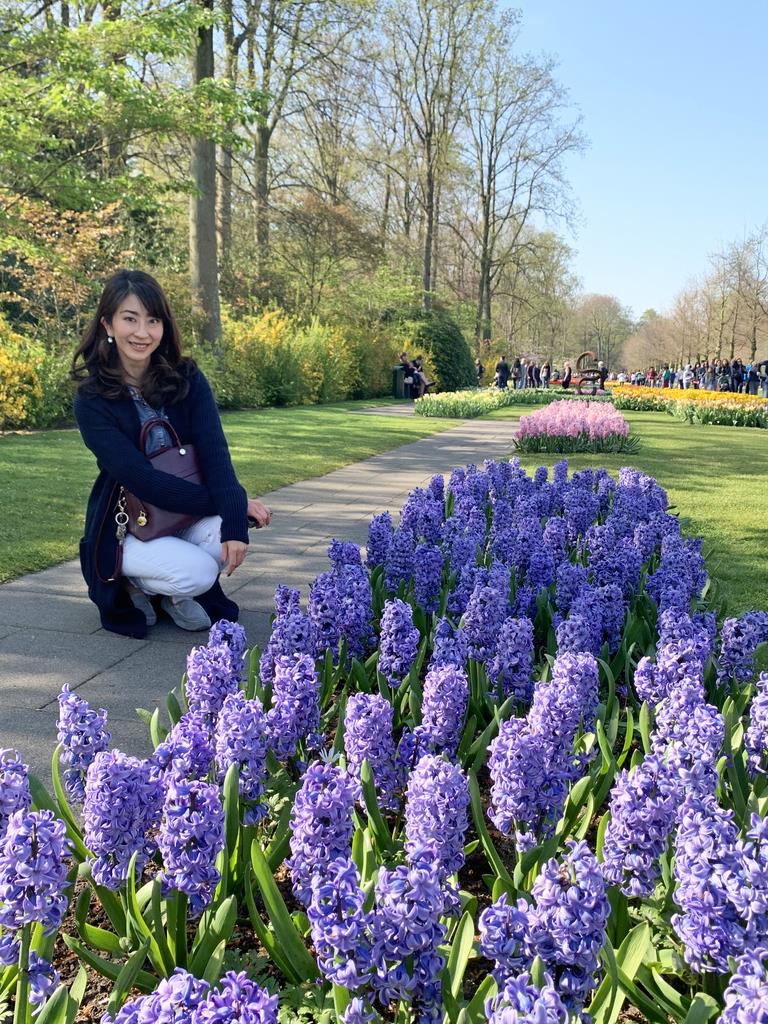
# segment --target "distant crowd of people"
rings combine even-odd
[[[548,360],[539,364],[535,359],[515,358],[510,366],[505,355],[501,354],[495,368],[494,386],[503,389],[548,388],[552,385],[567,389],[571,386],[573,372],[570,362],[564,362],[562,371],[552,367]],[[600,387],[604,387],[609,374],[603,362],[599,361],[597,365]],[[484,374],[484,368],[478,358],[475,363],[479,384]]]
[[[768,360],[743,363],[740,359],[726,360],[700,361],[677,366],[666,364],[662,367],[649,366],[646,371],[622,372],[609,374],[609,379],[617,382],[665,388],[690,388],[757,395],[761,393],[768,398]]]

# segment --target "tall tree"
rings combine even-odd
[[[219,270],[216,216],[216,145],[214,137],[201,134],[193,138],[191,144],[191,176],[194,191],[190,198],[189,233],[190,257],[190,277],[193,296],[199,304],[203,315],[202,338],[215,349],[219,346],[221,335],[221,322],[219,288]],[[199,0],[201,6],[211,17],[198,28],[193,82],[199,88],[214,77],[213,14],[213,0]]]
[[[422,240],[422,268],[421,279],[425,311],[431,309],[434,283],[433,278],[440,186],[447,159],[464,106],[476,63],[475,45],[484,20],[490,16],[492,8],[490,0],[391,0],[384,6],[383,19],[387,36],[386,71],[392,92],[418,146],[421,167],[420,202],[424,217]]]
[[[584,145],[578,119],[563,118],[568,98],[553,76],[554,64],[551,60],[515,59],[512,54],[517,13],[507,11],[490,33],[484,47],[477,89],[466,111],[466,124],[470,139],[470,155],[474,168],[478,213],[472,233],[478,266],[476,337],[489,338],[492,327],[492,298],[506,264],[522,263],[526,259],[522,251],[530,242],[528,227],[537,212],[551,218],[569,216],[569,198],[561,161],[565,154]]]

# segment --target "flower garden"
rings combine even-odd
[[[749,427],[768,428],[768,399],[758,396],[729,392],[719,392],[700,389],[662,389],[651,387],[611,384],[611,391],[616,408],[637,411],[663,411],[691,423]]]
[[[548,406],[521,417],[518,431],[515,437],[515,448],[519,451],[531,453],[570,453],[583,452],[606,453],[633,453],[639,449],[639,437],[629,435],[629,426],[623,415],[609,403],[595,403],[588,401],[575,405],[571,402],[556,401]]]
[[[768,637],[768,611],[720,620],[698,540],[684,535],[657,481],[634,470],[568,472],[567,462],[527,475],[514,460],[455,470],[410,493],[396,526],[387,512],[372,519],[364,559],[356,544],[332,541],[329,569],[314,579],[304,611],[298,591],[278,586],[271,637],[264,650],[249,649],[241,626],[215,623],[207,645],[191,650],[181,685],[146,720],[155,753],[143,760],[110,748],[107,716],[64,688],[50,795],[12,750],[0,756],[0,1000],[13,1007],[15,1024],[101,1019],[105,1024],[309,1021],[530,1024],[630,1021],[741,1024],[766,1017],[768,913],[768,674],[755,675],[755,651]]]
[[[474,418],[496,410],[521,405],[536,405],[565,400],[570,401],[587,401],[587,396],[580,395],[574,390],[566,390],[553,384],[551,388],[500,389],[496,387],[481,388],[459,391],[438,393],[434,395],[426,395],[414,402],[414,413],[425,417]],[[611,397],[607,394],[588,397],[591,402],[611,402]]]

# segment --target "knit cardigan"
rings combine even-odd
[[[222,518],[221,541],[237,540],[248,543],[247,496],[235,475],[217,408],[208,381],[199,370],[191,371],[187,396],[180,401],[166,405],[166,415],[183,444],[194,445],[205,485],[196,484],[155,469],[139,447],[141,424],[133,398],[112,399],[77,392],[73,409],[84,442],[95,456],[100,471],[88,500],[84,535],[80,544],[80,562],[90,598],[97,605],[104,629],[138,638],[146,636],[146,616],[134,606],[126,588],[126,580],[115,572],[118,548],[114,515],[120,485],[147,502],[169,510],[202,517],[218,515]],[[210,590],[196,598],[213,621],[224,617],[236,622],[239,612],[237,604],[225,597],[218,580]]]

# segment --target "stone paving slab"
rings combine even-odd
[[[0,586],[0,747],[16,747],[41,777],[48,780],[50,759],[55,741],[58,692],[65,681],[96,706],[108,708],[115,747],[143,756],[149,751],[145,725],[135,716],[134,708],[164,705],[166,693],[180,681],[189,649],[206,641],[206,633],[184,633],[162,615],[144,642],[116,636],[101,629],[95,607],[88,600],[76,560]],[[482,421],[474,420],[314,479],[293,484],[260,497],[274,510],[271,529],[252,533],[249,557],[231,578],[223,580],[223,589],[237,599],[250,644],[267,641],[275,587],[280,583],[301,588],[305,599],[311,579],[328,567],[326,548],[332,536],[365,544],[368,523],[374,512],[398,511],[412,487],[425,484],[434,473],[448,473],[455,466],[510,454],[516,420]]]

